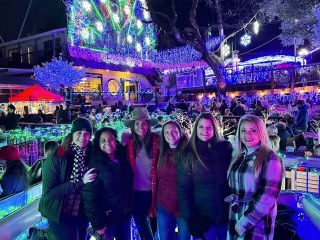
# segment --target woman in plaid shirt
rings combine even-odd
[[[234,156],[228,171],[228,180],[232,194],[225,200],[230,203],[228,234],[228,239],[239,239],[272,240],[273,238],[277,208],[277,199],[280,191],[282,178],[284,171],[282,161],[268,146],[266,126],[262,119],[253,115],[245,115],[239,121],[234,149]]]

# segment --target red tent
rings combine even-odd
[[[9,102],[13,102],[32,101],[46,101],[59,102],[63,102],[64,100],[65,99],[61,96],[57,94],[55,94],[49,91],[37,84],[34,85],[26,89],[22,92],[16,95],[9,98]]]

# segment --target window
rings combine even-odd
[[[32,47],[28,47],[27,50],[27,51],[28,64],[31,64],[32,61],[33,49]]]
[[[13,58],[15,53],[18,53],[18,48],[14,48],[16,49],[9,49],[8,52],[8,56],[9,58]]]

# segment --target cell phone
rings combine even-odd
[[[90,236],[94,237],[95,240],[103,240],[103,235],[101,235],[94,230],[92,226],[91,226],[87,228],[87,232],[91,235]]]

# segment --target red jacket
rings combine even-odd
[[[152,177],[151,181],[152,187],[151,186],[152,192],[152,201],[151,208],[149,214],[149,216],[154,217],[156,216],[156,200],[157,180],[157,163],[159,155],[159,151],[160,137],[156,134],[151,132],[152,136],[153,145],[152,148],[152,162],[151,177]],[[133,137],[131,135],[126,146],[128,158],[134,173],[135,175],[136,169],[135,156],[134,141]]]

